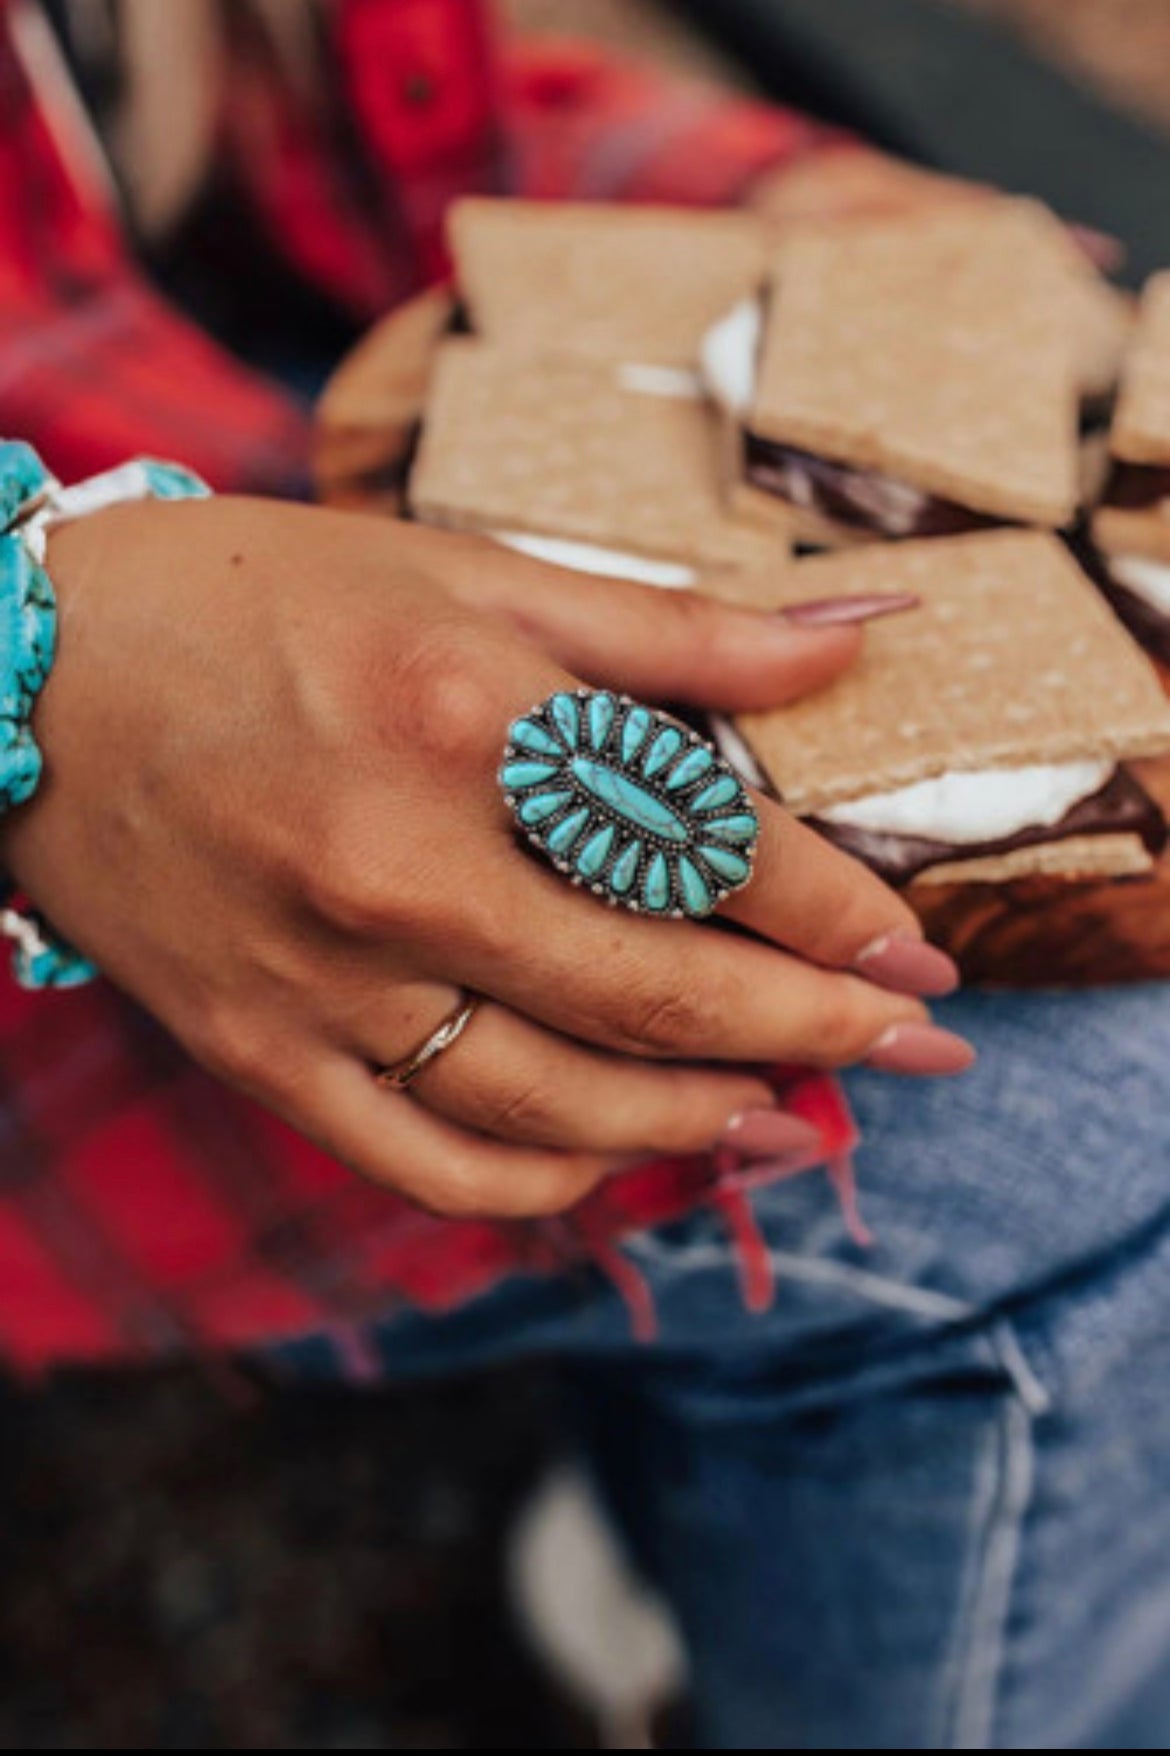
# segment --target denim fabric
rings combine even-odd
[[[380,1372],[400,1377],[536,1354],[560,1358],[577,1395],[587,1447],[630,1548],[673,1603],[690,1647],[705,1747],[1165,1748],[1170,1728],[1170,987],[1074,996],[963,996],[937,1012],[980,1047],[980,1065],[961,1082],[925,1084],[860,1073],[849,1080],[866,1141],[859,1162],[864,1212],[878,1239],[868,1252],[850,1243],[825,1182],[814,1176],[764,1189],[754,1200],[779,1283],[771,1311],[749,1316],[739,1295],[737,1259],[717,1214],[705,1213],[622,1246],[654,1287],[662,1331],[656,1346],[633,1344],[622,1304],[600,1276],[583,1284],[517,1279],[445,1320],[395,1316],[366,1338]],[[335,1347],[323,1338],[281,1351],[278,1364],[289,1373],[334,1374]]]

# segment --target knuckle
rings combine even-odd
[[[521,1195],[513,1203],[510,1211],[513,1217],[552,1218],[570,1211],[586,1197],[597,1183],[600,1173],[594,1166],[567,1159],[565,1163],[538,1179],[533,1179],[526,1184]]]
[[[909,909],[873,874],[854,860],[842,855],[821,873],[819,889],[820,903],[817,920],[811,924],[807,941],[801,947],[809,957],[828,966],[847,966],[881,935],[912,925],[914,917]]]
[[[867,1050],[883,1027],[877,1008],[861,983],[851,979],[830,977],[826,980],[815,1010],[813,1030],[813,1046],[819,1059],[839,1065],[855,1060]]]
[[[494,1217],[490,1183],[470,1166],[457,1160],[447,1160],[441,1173],[420,1196],[421,1205],[438,1217],[453,1219],[480,1219]]]
[[[713,1016],[712,997],[692,981],[679,977],[668,990],[656,985],[652,991],[632,994],[625,1003],[621,1032],[625,1040],[620,1046],[662,1055],[698,1052],[711,1042]]]
[[[414,924],[413,904],[417,899],[407,895],[403,874],[393,869],[393,840],[385,834],[384,817],[376,801],[359,794],[334,803],[329,815],[311,839],[299,877],[299,888],[315,916],[342,932],[358,937],[392,928],[405,917]]]
[[[392,686],[396,717],[409,727],[411,738],[433,759],[463,767],[480,764],[498,720],[498,694],[491,681],[491,656],[485,649],[482,631],[470,630],[457,623],[443,623],[417,636],[395,665]]]
[[[727,619],[721,607],[710,599],[696,592],[674,592],[663,596],[663,607],[671,617],[676,631],[684,640],[705,643],[720,636]]]
[[[502,1093],[480,1099],[481,1126],[489,1133],[507,1137],[513,1136],[529,1140],[547,1139],[552,1135],[558,1106],[555,1092],[546,1082],[534,1077],[519,1084],[509,1093]]]
[[[614,987],[621,1001],[618,1022],[619,1047],[636,1053],[691,1058],[716,1053],[723,1023],[744,1003],[740,980],[732,971],[706,959],[701,969],[686,969],[678,958],[656,975],[635,975]]]

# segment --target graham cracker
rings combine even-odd
[[[471,198],[455,203],[447,221],[457,277],[474,329],[492,344],[517,346],[527,352],[573,353],[604,359],[695,367],[703,334],[734,302],[761,286],[770,250],[769,232],[762,222],[746,213],[709,212],[657,206],[624,206]]]
[[[793,563],[780,577],[781,603],[853,594],[913,592],[922,600],[917,610],[871,624],[859,665],[824,691],[775,712],[739,716],[735,724],[788,807],[803,817],[832,805],[893,790],[946,773],[1094,759],[1118,760],[1170,751],[1170,709],[1152,667],[1059,540],[1045,533],[1004,531],[869,547]]]
[[[1052,271],[1030,246],[1036,222],[1028,204],[990,203],[987,216],[887,222],[794,236],[778,252],[751,428],[763,437],[885,474],[992,516],[1059,527],[1072,523],[1079,501],[1076,330]]]
[[[1075,368],[1081,394],[1092,399],[1110,395],[1117,387],[1136,326],[1138,305],[1132,296],[1106,279],[1094,266],[1062,220],[1041,202],[1014,199],[1010,204],[1018,234],[1018,261],[1032,265],[1034,273],[1052,276],[1052,312],[1060,311],[1072,326]]]
[[[1125,462],[1150,465],[1170,464],[1170,271],[1154,276],[1147,284],[1141,303],[1138,325],[1124,369],[1121,391],[1112,430],[1112,447],[1115,455]]]
[[[1005,883],[1032,877],[1060,877],[1070,881],[1143,876],[1153,870],[1155,862],[1139,837],[1127,834],[1070,837],[998,856],[951,861],[931,868],[920,874],[908,888],[911,896],[915,888],[968,883]]]
[[[517,531],[564,537],[700,567],[730,567],[770,562],[789,551],[781,532],[738,522],[727,513],[720,490],[717,421],[705,401],[627,389],[616,370],[568,358],[521,359],[517,354],[462,337],[443,344],[436,362],[418,455],[410,484],[410,506],[423,521],[452,528]]]
[[[1117,556],[1131,556],[1170,563],[1170,496],[1142,509],[1129,509],[1103,505],[1097,507],[1092,516],[1092,532],[1095,543],[1106,554]]]

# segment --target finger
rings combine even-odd
[[[451,1218],[521,1219],[551,1215],[571,1209],[619,1165],[617,1160],[579,1153],[561,1153],[489,1141],[447,1121],[414,1102],[409,1094],[382,1089],[359,1061],[341,1052],[329,1055],[302,1084],[286,1113],[291,1122],[328,1152],[367,1179],[394,1190],[432,1212]]]
[[[758,940],[709,925],[651,920],[607,909],[590,896],[566,889],[564,880],[531,860],[510,863],[508,883],[494,886],[490,933],[481,925],[426,949],[433,976],[464,980],[476,990],[561,1033],[620,1053],[691,1061],[792,1062],[837,1068],[866,1058],[894,1025],[927,1022],[920,1001],[882,989],[862,977],[824,970]]]
[[[828,685],[856,660],[862,640],[857,626],[805,627],[780,612],[760,612],[722,603],[693,591],[668,591],[629,582],[582,575],[551,566],[490,543],[466,539],[450,548],[445,557],[456,596],[463,592],[477,607],[504,613],[574,675],[590,683],[656,699],[668,699],[732,711],[771,708]]]
[[[483,1004],[460,1039],[429,1064],[410,1086],[412,1098],[438,1115],[491,1138],[574,1151],[622,1155],[701,1152],[718,1144],[733,1119],[746,1111],[772,1108],[774,1101],[770,1088],[760,1078],[699,1067],[669,1067],[604,1053],[558,1035],[499,1005]],[[376,1064],[399,1057],[404,1039],[394,1016],[376,1038],[353,1045],[358,1056]]]
[[[870,979],[926,997],[939,997],[957,988],[960,975],[949,957],[924,943],[921,926],[909,905],[873,873],[760,793],[752,796],[761,827],[751,881],[723,904],[720,913],[767,939],[821,965],[861,973]]]

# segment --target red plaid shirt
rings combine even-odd
[[[713,1199],[742,1242],[749,1301],[766,1298],[766,1259],[754,1250],[742,1187],[699,1159],[637,1166],[553,1226],[439,1221],[358,1181],[259,1109],[209,1080],[155,1024],[105,983],[68,995],[31,997],[0,977],[0,1355],[25,1372],[63,1361],[108,1361],[197,1348],[239,1348],[322,1327],[344,1336],[398,1298],[441,1311],[517,1269],[548,1272],[589,1257],[610,1269],[646,1327],[636,1275],[614,1240]],[[258,235],[333,305],[366,322],[443,270],[442,211],[453,195],[467,189],[709,203],[735,200],[757,174],[815,146],[820,135],[802,119],[612,62],[588,47],[524,48],[498,60],[480,0],[335,0],[325,8],[336,80],[334,113],[310,109],[279,84],[258,36],[235,43],[221,132],[225,161],[250,201]],[[129,255],[113,186],[35,0],[0,1],[0,434],[29,439],[67,480],[145,450],[187,462],[219,488],[285,492],[306,480],[307,417],[283,391],[233,358],[157,296]],[[792,1087],[792,1102],[822,1123],[828,1157],[841,1169],[853,1144],[851,1124],[833,1084],[806,1075]]]

